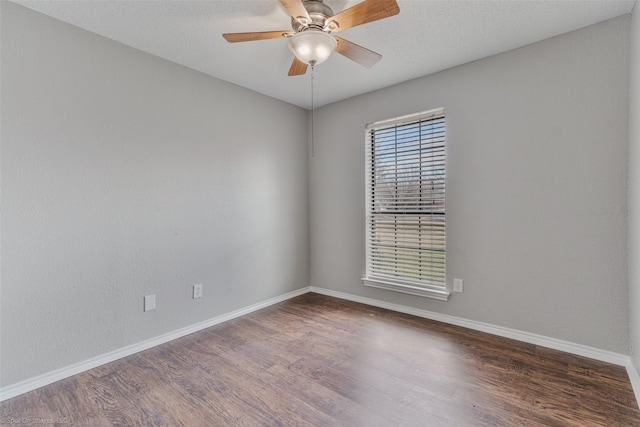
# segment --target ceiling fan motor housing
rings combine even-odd
[[[297,33],[311,29],[316,30],[325,30],[325,27],[327,18],[334,16],[332,9],[321,0],[304,0],[303,4],[308,12],[311,22],[308,22],[307,17],[292,17],[292,28]]]

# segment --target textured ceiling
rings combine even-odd
[[[335,53],[315,70],[315,105],[320,106],[462,64],[544,39],[631,12],[635,1],[559,0],[552,1],[476,0],[471,1],[443,0],[398,0],[400,15],[342,31],[339,36],[382,54],[384,58],[372,68],[367,69]],[[221,37],[221,33],[290,29],[290,17],[277,0],[143,1],[88,1],[14,0],[19,4],[98,34],[213,76],[305,108],[311,108],[310,76],[287,77],[287,73],[293,57],[284,39],[229,44]],[[359,0],[324,0],[336,13],[357,4]]]

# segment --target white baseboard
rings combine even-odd
[[[626,367],[627,372],[636,398],[637,403],[640,405],[640,374],[638,368],[635,364],[633,359],[629,356],[629,361]]]
[[[386,302],[318,287],[310,286],[310,292],[316,293],[378,307],[459,326],[495,335],[541,346],[625,367],[637,402],[640,406],[640,372],[630,356],[570,342],[494,325],[409,307]]]
[[[409,307],[386,302],[327,289],[311,286],[310,291],[316,293],[387,309],[462,327],[541,346],[605,362],[627,367],[630,362],[630,356],[595,348],[526,332],[443,314]]]
[[[625,367],[637,402],[640,406],[640,372],[630,356],[539,335],[494,325],[409,307],[345,293],[323,288],[311,286],[309,291],[316,293],[378,307],[459,326],[495,335],[541,346]]]
[[[0,402],[58,381],[105,364],[190,334],[278,303],[309,292],[310,288],[306,287],[301,289],[291,292],[245,307],[233,311],[153,338],[115,350],[105,354],[65,367],[4,387],[0,389]]]
[[[261,309],[309,292],[316,293],[365,304],[442,322],[550,348],[626,367],[637,401],[640,402],[640,373],[629,356],[565,341],[466,319],[409,307],[327,289],[310,286],[260,302],[156,337],[35,377],[0,389],[0,402],[88,370],[207,328]]]

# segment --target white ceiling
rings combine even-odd
[[[397,0],[400,8],[399,15],[343,31],[339,36],[382,54],[384,58],[369,70],[335,53],[315,70],[315,107],[320,106],[452,67],[531,43],[631,12],[635,0],[556,0],[552,1],[480,0]],[[284,39],[229,44],[221,37],[221,33],[290,29],[290,17],[277,0],[216,0],[202,1],[164,0],[142,1],[94,1],[13,0],[17,3],[90,31],[207,74],[308,109],[311,105],[310,76],[287,77],[287,73],[293,57]],[[360,0],[324,0],[337,13],[356,4]]]

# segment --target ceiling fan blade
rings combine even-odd
[[[383,56],[368,49],[337,36],[333,36],[338,42],[335,51],[352,60],[368,68],[369,68],[376,64]]]
[[[296,34],[290,30],[283,30],[281,31],[253,32],[235,33],[226,33],[222,35],[227,41],[231,43],[252,41],[273,39],[287,37],[285,36]]]
[[[282,5],[294,19],[300,17],[304,17],[310,22],[311,20],[307,10],[304,5],[302,0],[279,0]]]
[[[288,75],[290,76],[303,75],[306,73],[308,65],[300,61],[295,57],[289,71]]]
[[[335,29],[331,29],[332,32],[340,31],[360,25],[389,17],[399,13],[399,7],[396,0],[366,0],[327,19],[327,22],[334,21],[340,26]]]

